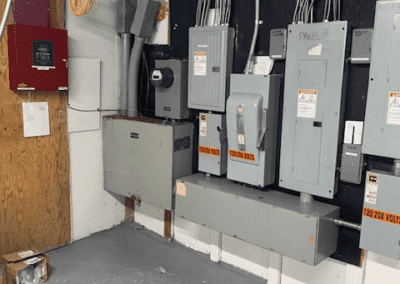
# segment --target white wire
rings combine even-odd
[[[325,0],[324,13],[324,14],[323,20],[327,20],[326,19],[327,6],[328,0]]]
[[[341,17],[340,11],[341,7],[340,2],[342,0],[338,0],[338,21],[340,21],[340,15]]]
[[[328,5],[327,20],[329,21],[330,12],[331,8],[331,0],[328,1],[329,4]]]
[[[5,27],[9,14],[10,9],[12,2],[12,0],[8,0],[8,2],[6,4],[5,9],[2,20],[0,26],[0,40],[1,40],[3,33],[5,29]]]
[[[301,0],[297,0],[296,6],[293,16],[293,23],[296,23],[297,17],[296,16],[300,1]]]

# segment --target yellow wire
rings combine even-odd
[[[78,17],[83,15],[85,14],[94,13],[97,9],[98,7],[97,0],[94,0],[96,4],[96,6],[95,10],[91,12],[91,10],[93,6],[93,0],[69,0],[69,4],[72,14]]]

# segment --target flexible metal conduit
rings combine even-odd
[[[247,62],[245,72],[245,74],[249,74],[252,60],[257,39],[259,26],[259,20],[260,0],[256,0],[256,10],[255,23],[255,27],[254,31],[253,38],[250,51]]]
[[[138,91],[137,93],[138,85],[138,79],[139,65],[142,51],[144,44],[145,38],[135,36],[134,44],[132,50],[129,66],[129,76],[128,83],[129,81],[128,92],[129,93],[128,100],[128,117],[134,117],[138,116]]]
[[[0,24],[0,40],[1,40],[3,33],[5,29],[5,27],[8,17],[10,9],[12,2],[12,0],[8,0],[8,2],[6,4],[4,14],[2,20]]]
[[[125,116],[127,115],[128,107],[128,82],[129,64],[130,48],[131,38],[131,34],[129,33],[126,33],[122,34],[123,47],[122,64],[121,80],[122,85],[121,102],[121,108],[120,115]]]
[[[361,231],[361,225],[338,219],[334,219],[334,223],[338,226],[346,227],[352,229],[359,231]]]

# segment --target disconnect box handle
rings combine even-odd
[[[267,126],[267,111],[268,110],[264,109],[262,111],[262,120],[261,131],[259,136],[257,140],[257,144],[256,145],[257,149],[260,149],[261,147],[261,145],[264,139]]]

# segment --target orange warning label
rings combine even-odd
[[[198,151],[200,153],[209,155],[214,156],[220,156],[220,150],[216,148],[209,147],[203,146],[199,146]]]
[[[388,223],[396,225],[400,225],[400,215],[393,214],[378,210],[365,207],[363,209],[363,216],[369,218]]]
[[[251,161],[255,162],[255,155],[247,152],[235,150],[230,149],[229,152],[230,157],[235,158]]]
[[[400,93],[392,92],[390,93],[390,97],[399,97],[400,99]]]
[[[194,52],[194,56],[207,56],[207,52]]]
[[[313,90],[299,89],[298,92],[298,94],[312,94],[316,95],[317,94],[317,90]]]

